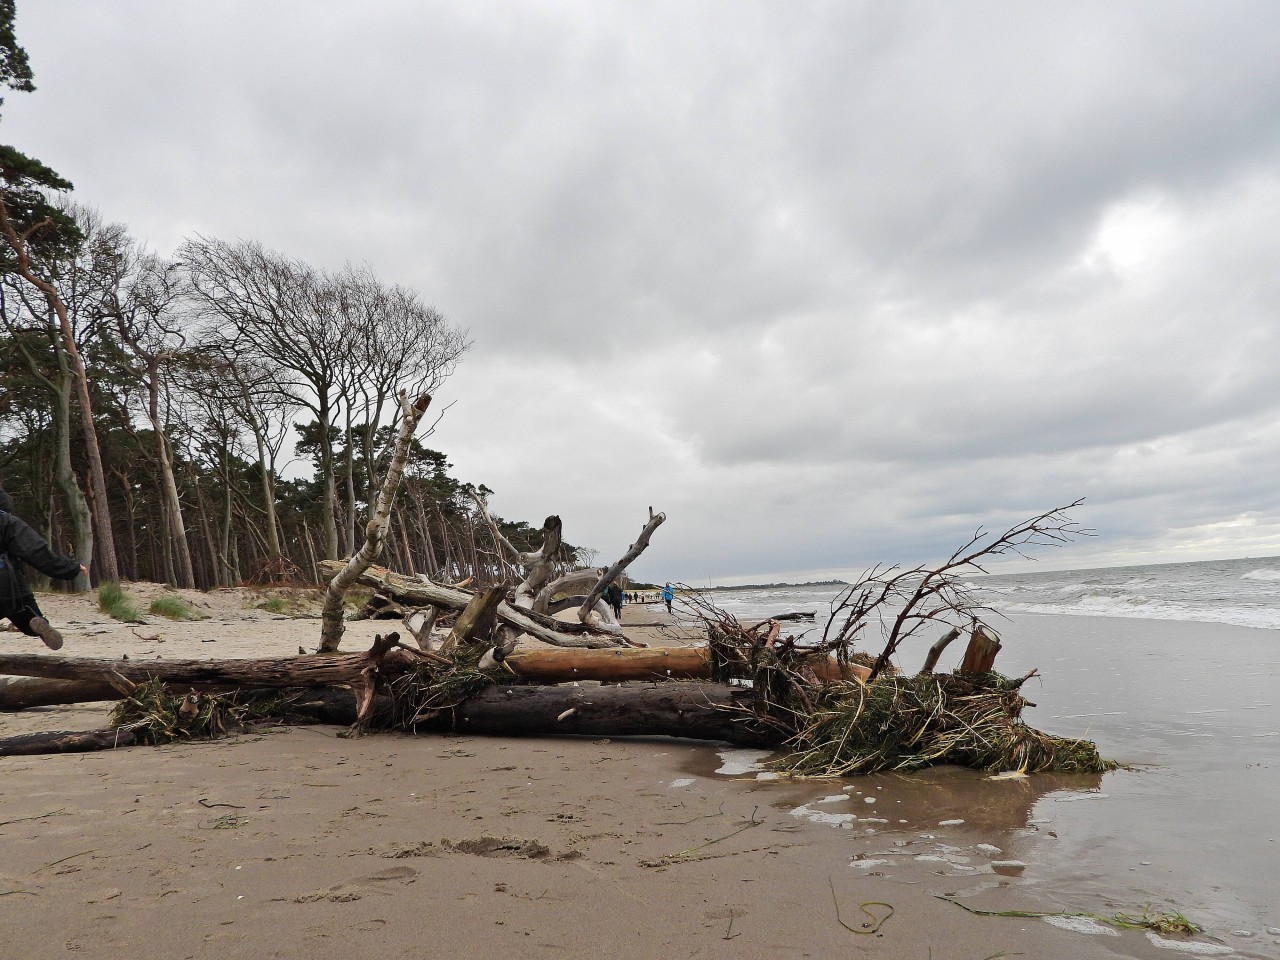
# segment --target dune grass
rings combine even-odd
[[[98,606],[101,611],[111,617],[122,622],[140,624],[145,622],[138,600],[127,592],[116,582],[105,582],[98,587]]]
[[[285,614],[289,612],[290,604],[287,598],[283,596],[277,595],[269,597],[257,605],[257,608],[273,614]]]
[[[149,613],[168,619],[178,621],[187,621],[204,619],[204,617],[196,611],[183,599],[174,595],[161,595],[153,600],[149,607]]]

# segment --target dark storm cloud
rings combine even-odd
[[[1280,495],[1264,480],[1280,462],[1277,391],[1280,217],[1280,20],[1271,4],[764,3],[371,4],[358,14],[301,3],[26,2],[19,5],[19,36],[30,52],[40,91],[8,100],[3,134],[77,182],[78,196],[164,251],[191,233],[250,238],[327,267],[356,260],[416,289],[471,331],[477,346],[448,388],[459,401],[433,439],[465,473],[496,488],[495,508],[512,517],[564,513],[570,538],[614,554],[627,546],[652,504],[672,515],[636,572],[661,579],[847,568],[875,560],[937,556],[970,532],[1087,495],[1085,522],[1103,534],[1070,554],[1079,560],[1280,550]],[[570,477],[536,466],[548,447],[580,464]]]

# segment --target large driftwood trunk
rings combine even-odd
[[[459,733],[510,736],[582,735],[587,736],[665,736],[723,741],[745,746],[777,746],[778,736],[751,723],[746,709],[751,697],[750,691],[712,683],[683,682],[591,687],[567,686],[522,686],[493,688],[464,702],[449,719],[453,730]]]
[[[586,679],[608,681],[681,679],[708,680],[712,675],[711,651],[707,645],[682,647],[658,647],[642,649],[583,650],[539,649],[516,650],[504,662],[516,673],[524,677],[551,682]],[[817,653],[805,663],[818,680],[825,682],[865,680],[870,668],[851,663],[841,666],[833,657]]]
[[[416,726],[416,731],[502,736],[665,736],[727,742],[743,746],[779,746],[779,735],[754,723],[749,715],[750,691],[721,684],[689,682],[609,686],[496,686]],[[122,730],[27,734],[0,739],[0,756],[103,750],[134,743],[133,735]],[[356,722],[360,697],[348,689],[322,688],[292,703],[290,712],[320,722],[347,726]],[[377,697],[370,715],[372,727],[385,723],[391,712],[388,697]]]
[[[102,683],[108,686],[121,679],[133,685],[157,678],[167,684],[220,688],[247,686],[282,688],[361,683],[364,672],[374,664],[383,676],[392,676],[410,670],[422,654],[415,655],[404,648],[395,648],[376,658],[370,653],[331,656],[309,655],[278,659],[228,660],[161,660],[151,661],[94,659],[34,654],[0,654],[0,674]]]
[[[168,684],[214,690],[242,687],[316,687],[334,684],[367,685],[366,674],[373,665],[381,678],[389,678],[411,669],[422,653],[412,654],[403,648],[393,648],[384,656],[375,656],[373,652],[335,656],[308,655],[282,659],[201,661],[191,660],[141,661],[103,660],[31,654],[0,655],[0,672],[22,676],[0,685],[0,710],[18,710],[35,706],[120,699],[120,678],[134,684],[157,678]],[[639,680],[710,680],[713,672],[709,647],[703,646],[603,650],[544,648],[518,650],[507,657],[504,665],[522,677],[550,683],[586,680],[617,682]],[[832,657],[815,654],[807,663],[818,681],[865,680],[869,669],[856,664],[841,665]]]
[[[134,745],[136,738],[134,732],[118,729],[99,730],[78,732],[59,731],[24,734],[0,739],[0,756],[20,756],[99,751]]]
[[[34,707],[115,700],[120,698],[120,693],[111,683],[101,680],[81,680],[49,679],[29,677],[0,677],[0,711],[16,711]]]

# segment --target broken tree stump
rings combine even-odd
[[[470,644],[488,644],[497,618],[497,609],[504,597],[504,590],[498,586],[491,586],[475,594],[456,620],[453,629],[441,646],[440,652],[445,655],[451,655],[458,646]]]
[[[1001,643],[994,633],[984,626],[979,626],[973,631],[960,668],[961,673],[985,673],[991,671],[996,657],[1001,648]]]

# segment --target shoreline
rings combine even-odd
[[[1038,919],[978,916],[937,897],[952,894],[974,909],[1112,913],[1176,907],[1211,928],[1194,943],[1231,948],[1236,957],[1278,957],[1280,946],[1262,925],[1280,919],[1255,912],[1251,939],[1232,936],[1254,908],[1203,903],[1208,887],[1183,889],[1163,879],[1166,863],[1195,835],[1152,840],[1169,848],[1134,846],[1147,802],[1172,785],[1164,771],[993,781],[980,773],[952,768],[828,781],[759,780],[748,753],[709,743],[651,738],[531,739],[385,734],[347,741],[332,727],[296,727],[225,740],[77,755],[0,758],[0,920],[8,933],[0,959],[63,957],[72,952],[113,960],[149,951],[168,958],[324,957],[371,946],[393,957],[443,956],[482,949],[521,957],[611,955],[621,958],[844,955],[979,960],[1001,951],[1043,958],[1168,957],[1140,931],[1062,929]],[[239,657],[290,653],[317,640],[320,622],[234,608],[231,593],[204,597],[210,620],[127,627],[96,614],[89,599],[42,594],[41,603],[67,636],[66,654],[92,656]],[[1002,655],[1006,669],[1034,659],[1047,675],[1032,724],[1075,724],[1055,712],[1073,660],[1058,639],[1078,636],[1078,618],[1035,616]],[[88,729],[105,724],[102,704],[0,714],[5,733],[34,729]],[[355,650],[397,621],[350,622],[343,648]],[[631,620],[667,621],[664,608],[624,607]],[[1179,789],[1208,783],[1196,770],[1177,771]],[[1124,635],[1103,622],[1100,637]],[[11,650],[18,634],[0,634]]]

